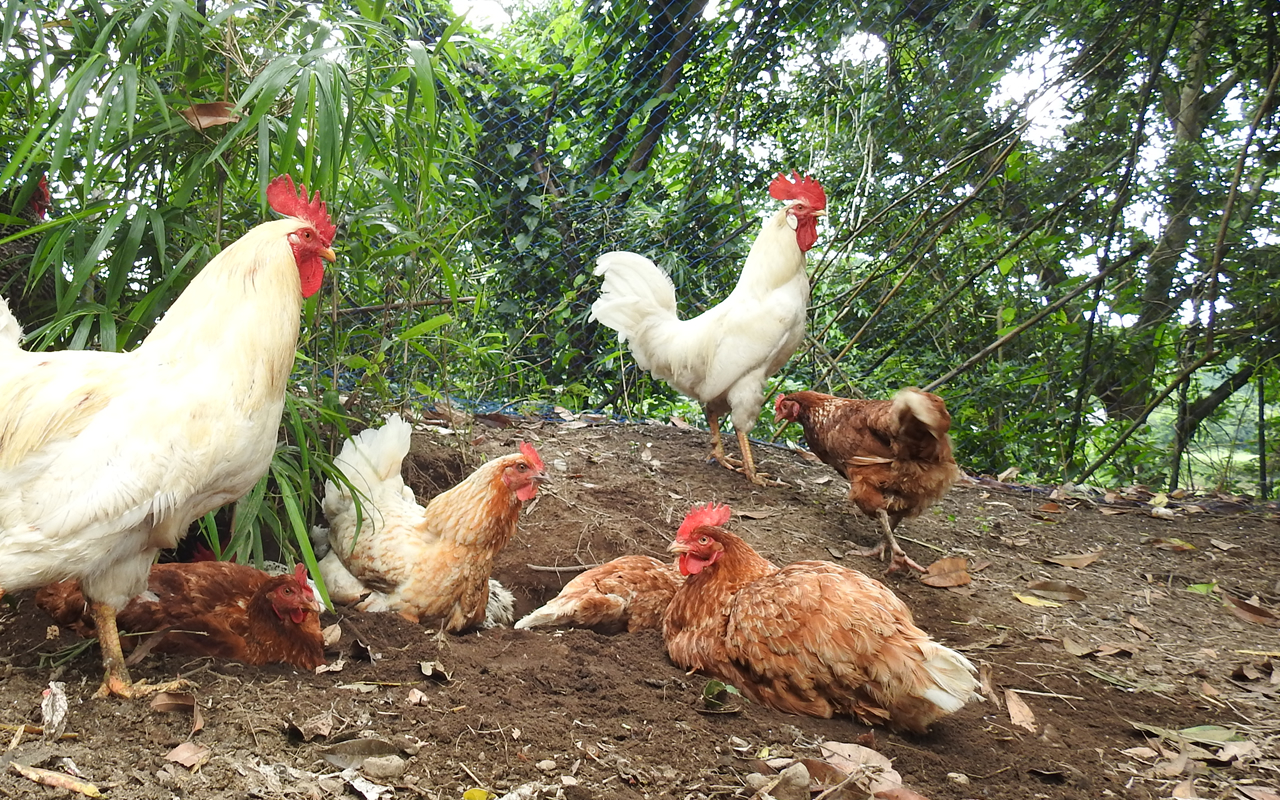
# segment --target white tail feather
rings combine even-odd
[[[590,317],[617,331],[624,341],[631,339],[641,324],[651,323],[655,317],[677,319],[677,308],[674,287],[669,277],[649,259],[637,254],[625,251],[613,251],[599,256],[594,274],[604,276],[599,298],[592,305]]]
[[[21,326],[11,312],[4,297],[0,295],[0,348],[9,348],[18,349],[21,344],[23,334]]]
[[[923,667],[934,685],[923,693],[923,697],[947,714],[957,711],[969,701],[982,699],[977,690],[976,667],[964,656],[956,651],[931,641],[924,644],[921,649],[925,657]]]

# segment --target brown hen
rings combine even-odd
[[[884,538],[878,546],[857,552],[864,556],[882,555],[887,547],[892,554],[888,573],[906,566],[921,572],[925,569],[907,556],[893,534],[902,519],[915,517],[943,497],[960,474],[953,455],[949,436],[950,416],[940,396],[909,387],[898,392],[892,400],[859,400],[806,391],[780,396],[775,403],[775,420],[800,423],[807,443],[816,456],[850,482],[849,500],[865,514],[879,518]]]
[[[155,646],[157,651],[210,656],[255,665],[282,662],[307,671],[325,663],[317,600],[308,584],[305,567],[298,565],[294,573],[274,576],[251,567],[228,562],[204,561],[155,565],[150,572],[147,591],[131,600],[116,616],[120,632],[140,633],[164,632]],[[61,625],[74,629],[83,636],[96,636],[95,623],[77,580],[55,583],[38,590],[35,602]]]
[[[664,640],[675,664],[729,682],[752,700],[788,713],[827,718],[837,714],[852,714],[865,722],[918,732],[978,697],[974,667],[963,655],[937,643],[915,625],[909,608],[882,584],[857,571],[824,561],[801,561],[779,569],[722,526],[730,518],[727,505],[695,507],[685,519],[670,549],[679,554],[679,571],[688,576],[668,606],[664,620]]]

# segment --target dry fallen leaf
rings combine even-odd
[[[1084,553],[1056,555],[1044,558],[1044,561],[1072,568],[1080,569],[1088,566],[1096,561],[1101,556],[1102,550]]]
[[[1227,595],[1226,598],[1230,604],[1232,612],[1239,618],[1252,623],[1274,627],[1280,626],[1280,619],[1272,612],[1260,606]]]
[[[341,627],[340,623],[333,623],[323,629],[322,634],[324,647],[329,648],[334,647],[341,640]]]
[[[1087,594],[1082,590],[1062,581],[1046,580],[1040,580],[1028,584],[1028,590],[1038,596],[1060,601],[1081,601],[1087,599]]]
[[[762,509],[758,510],[750,510],[739,512],[738,515],[743,518],[756,520],[768,518],[776,515],[779,513],[777,509]]]
[[[927,571],[920,579],[922,583],[931,587],[940,588],[963,586],[969,584],[972,579],[967,570],[967,559],[963,557],[947,557],[934,562],[930,565]]]
[[[173,749],[165,756],[166,760],[173,761],[186,767],[190,770],[195,771],[210,759],[211,753],[210,748],[191,742],[184,742]]]
[[[1057,608],[1062,607],[1062,603],[1030,595],[1026,595],[1014,593],[1014,598],[1023,603],[1035,607]]]
[[[903,787],[902,777],[893,769],[891,760],[875,750],[851,743],[829,741],[819,745],[820,753],[825,761],[837,769],[850,775],[867,775],[870,779],[868,790],[874,793]]]
[[[1210,538],[1210,543],[1219,550],[1227,551],[1231,549],[1241,547],[1235,544],[1214,538]]]
[[[1240,793],[1251,800],[1280,800],[1280,794],[1274,789],[1269,787],[1243,786],[1236,787]]]
[[[1027,703],[1012,690],[1008,689],[1004,693],[1005,701],[1011,723],[1034,733],[1038,730],[1034,715]]]
[[[1176,538],[1166,538],[1152,537],[1144,540],[1145,543],[1154,545],[1157,549],[1168,550],[1175,552],[1186,552],[1196,550],[1195,546],[1183,540]]]
[[[1065,513],[1066,510],[1059,503],[1053,502],[1046,502],[1038,507],[1036,510],[1049,513]]]
[[[1083,657],[1095,652],[1095,648],[1080,643],[1070,637],[1063,637],[1062,641],[1063,649],[1070,654],[1077,657]]]
[[[1199,797],[1194,787],[1193,779],[1187,778],[1175,786],[1172,791],[1171,797],[1177,800],[1199,800]]]

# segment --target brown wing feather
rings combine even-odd
[[[925,658],[921,647],[930,641],[928,635],[915,626],[909,609],[885,586],[861,573],[826,562],[800,561],[743,588],[735,597],[726,635],[727,654],[752,682],[742,688],[760,702],[791,713],[828,717],[835,713],[852,713],[869,723],[904,722],[898,706],[911,703],[928,688],[928,676],[921,666]]]
[[[959,476],[948,433],[951,419],[943,401],[938,395],[906,388],[892,400],[852,400],[814,392],[800,392],[786,396],[801,408],[796,420],[804,428],[806,441],[817,456],[851,482],[849,500],[865,513],[872,514],[882,509],[897,518],[916,516],[942,497]]]

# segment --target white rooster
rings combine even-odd
[[[286,388],[295,357],[303,298],[319,290],[335,229],[318,194],[309,201],[305,187],[296,193],[292,179],[281,175],[266,189],[269,205],[287,218],[260,224],[221,252],[197,275],[139,347],[128,353],[86,351],[28,352],[19,349],[20,328],[0,300],[0,523],[0,594],[78,577],[98,631],[106,673],[99,695],[136,696],[165,687],[132,683],[122,657],[115,612],[147,588],[149,570],[157,550],[175,546],[196,518],[247,493],[267,470],[275,448]]]
[[[736,287],[724,301],[694,318],[679,319],[674,288],[669,276],[646,257],[621,250],[599,256],[594,274],[605,276],[600,296],[593,304],[590,317],[615,330],[629,346],[639,366],[703,405],[712,437],[710,458],[727,467],[738,468],[755,484],[766,485],[765,477],[757,474],[748,439],[763,406],[765,382],[784,365],[802,342],[806,328],[809,293],[805,253],[817,242],[816,219],[825,213],[826,196],[818,181],[793,173],[793,181],[780,174],[769,185],[772,198],[793,201],[767,219],[751,248]],[[729,412],[743,456],[740,465],[725,455],[719,421]]]

